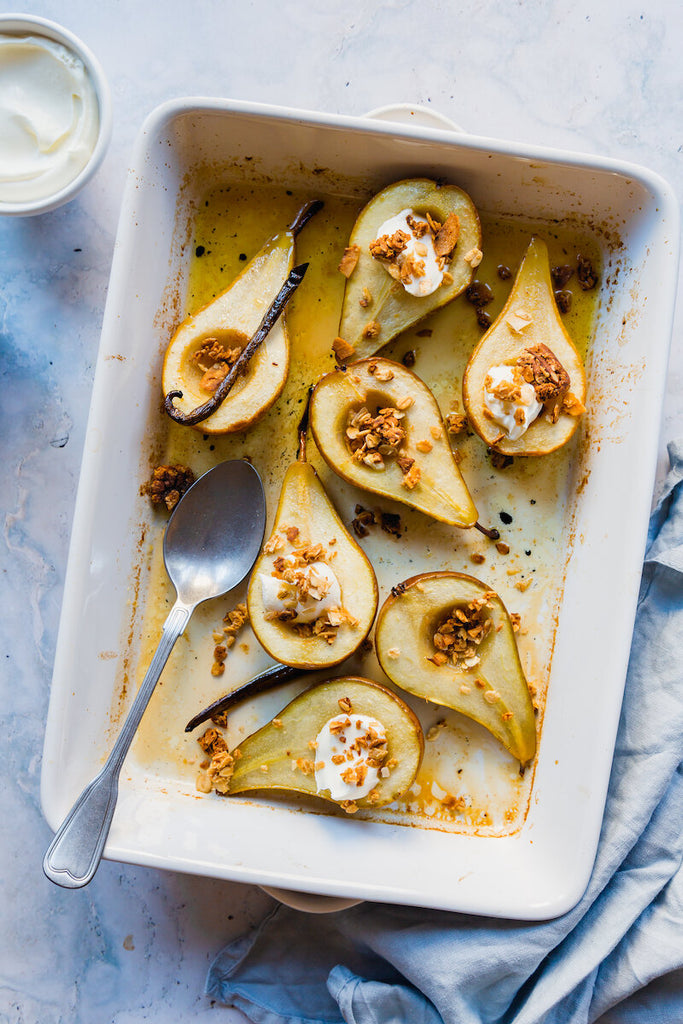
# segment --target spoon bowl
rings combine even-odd
[[[265,497],[259,475],[249,462],[236,460],[220,464],[198,479],[178,503],[168,523],[164,537],[164,560],[170,578],[176,590],[177,599],[164,624],[161,638],[123,727],[103,768],[78,799],[57,832],[44,857],[43,870],[50,880],[65,888],[81,888],[93,878],[99,864],[115,810],[120,770],[143,714],[175,642],[185,629],[195,607],[202,602],[228,592],[240,583],[250,571],[257,557],[265,530]]]
[[[265,528],[265,500],[260,479],[252,465],[245,461],[234,460],[222,463],[199,478],[185,494],[172,513],[164,535],[163,548],[165,566],[181,603],[195,605],[233,589],[249,572],[259,551]]]

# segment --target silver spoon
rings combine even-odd
[[[219,465],[205,474],[189,489],[175,508],[165,531],[163,549],[166,568],[177,593],[177,599],[164,624],[161,639],[128,715],[104,767],[82,793],[57,832],[44,857],[43,870],[50,880],[66,888],[84,887],[94,876],[100,861],[116,805],[119,774],[125,757],[159,677],[177,639],[182,635],[196,606],[202,602],[222,595],[238,585],[250,571],[258,554],[265,530],[265,498],[259,475],[247,461],[229,461]]]

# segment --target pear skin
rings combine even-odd
[[[364,715],[376,719],[383,727],[387,738],[388,764],[394,762],[386,778],[380,777],[372,794],[355,801],[358,807],[379,807],[400,798],[413,783],[420,765],[424,749],[424,739],[419,720],[405,703],[389,689],[369,680],[357,677],[345,677],[320,683],[300,694],[278,714],[277,718],[244,740],[239,746],[228,790],[229,794],[258,790],[287,790],[300,792],[330,800],[329,791],[318,792],[315,773],[310,769],[316,755],[311,745],[327,722],[344,716],[343,708],[349,701],[352,710],[348,714]]]
[[[350,364],[345,371],[337,370],[321,377],[313,392],[310,405],[310,426],[317,446],[324,459],[336,473],[358,487],[413,507],[440,521],[461,527],[470,527],[477,521],[477,512],[448,442],[448,433],[433,395],[421,379],[400,364],[378,357]],[[406,435],[400,450],[402,459],[413,460],[412,477],[402,469],[407,463],[392,455],[385,456],[383,468],[376,470],[352,455],[347,436],[349,413],[367,407],[374,416],[379,409],[396,408],[405,413],[401,423]]]
[[[301,460],[290,465],[284,479],[272,533],[257,559],[249,584],[247,601],[251,625],[260,643],[272,657],[284,664],[303,669],[322,668],[337,664],[353,653],[366,637],[373,623],[378,603],[378,591],[375,573],[366,555],[346,530],[312,466]],[[286,558],[295,552],[318,544],[322,545],[323,559],[332,570],[340,584],[343,609],[349,616],[337,627],[335,640],[329,644],[323,635],[301,636],[294,625],[269,617],[264,602],[260,574],[272,575],[275,560],[279,557]]]
[[[243,347],[257,330],[266,311],[282,287],[294,263],[294,231],[287,230],[270,239],[225,291],[196,313],[186,318],[175,331],[167,349],[162,372],[163,395],[181,390],[183,397],[175,400],[176,408],[187,414],[208,400],[212,393],[199,386],[204,373],[192,357],[208,339],[213,338],[225,348]],[[215,412],[195,427],[203,433],[218,434],[242,431],[258,420],[278,398],[286,382],[289,366],[289,342],[285,317],[281,315],[249,362],[248,370],[235,384],[227,397]]]
[[[569,391],[583,407],[585,402],[586,380],[583,362],[563,323],[555,302],[550,270],[547,246],[542,239],[534,236],[522,262],[503,310],[483,336],[470,357],[463,378],[463,401],[470,424],[488,446],[503,454],[536,456],[552,452],[567,442],[579,425],[581,416],[562,411],[554,424],[544,409],[520,438],[513,440],[501,435],[501,427],[484,413],[484,383],[491,366],[514,365],[524,350],[541,344],[548,347],[569,374]]]
[[[520,660],[510,618],[500,598],[478,579],[455,572],[435,572],[414,577],[394,588],[379,612],[375,634],[375,642],[378,658],[385,673],[397,686],[426,700],[449,707],[476,721],[489,730],[524,767],[534,757],[536,748],[536,731],[533,705]],[[492,628],[476,649],[480,661],[470,669],[458,669],[452,663],[436,664],[431,660],[437,651],[433,641],[435,631],[457,609],[487,595],[486,615],[492,620]]]
[[[359,246],[359,259],[346,284],[339,329],[339,336],[355,350],[355,359],[372,355],[396,336],[460,294],[471,281],[473,271],[471,255],[481,248],[481,228],[476,208],[467,194],[453,185],[439,185],[433,180],[419,178],[400,181],[384,188],[362,210],[352,231],[348,246]],[[382,264],[370,255],[369,244],[377,238],[379,228],[385,221],[407,208],[424,217],[427,212],[442,224],[451,212],[456,214],[460,223],[460,237],[447,269],[453,280],[444,283],[428,296],[415,297],[407,292],[401,283],[393,279]],[[364,333],[369,323],[377,325],[377,334],[369,337]],[[368,293],[371,297],[369,305],[366,300]]]

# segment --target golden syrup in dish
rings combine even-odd
[[[580,474],[579,459],[584,425],[564,448],[544,457],[517,459],[504,469],[495,468],[481,439],[469,433],[452,438],[483,525],[497,528],[509,552],[504,554],[480,532],[449,527],[408,508],[358,490],[337,477],[320,458],[310,438],[307,454],[349,530],[359,507],[400,514],[400,539],[374,526],[359,541],[376,570],[381,603],[396,583],[424,571],[453,570],[476,576],[500,595],[509,612],[519,614],[518,646],[525,673],[533,689],[540,734],[567,560],[572,543],[571,516]],[[160,462],[189,464],[198,475],[223,459],[249,457],[262,476],[271,523],[285,469],[296,456],[298,425],[310,385],[335,364],[329,347],[337,332],[344,280],[337,267],[360,207],[356,199],[296,194],[274,186],[234,184],[210,191],[198,205],[191,232],[191,256],[184,312],[193,313],[226,287],[268,238],[282,229],[306,200],[323,197],[326,205],[297,238],[296,262],[310,262],[307,274],[286,312],[291,348],[290,375],[281,397],[259,422],[242,434],[210,436],[165,420],[155,454]],[[520,775],[518,764],[484,729],[459,714],[400,693],[422,720],[426,739],[425,756],[416,782],[401,805],[358,813],[361,818],[481,835],[505,835],[520,829],[528,809],[533,781],[533,768]],[[223,616],[246,597],[246,584],[231,595],[200,607],[171,657],[136,740],[134,755],[146,770],[192,789],[203,751],[184,725],[194,713],[272,663],[247,626],[239,633],[220,677],[212,676],[213,648],[223,626]],[[483,333],[473,305],[462,295],[387,345],[381,354],[399,361],[406,358],[434,393],[443,414],[462,410],[461,380],[468,357]],[[491,287],[493,299],[485,308],[493,320],[502,308],[532,234],[547,241],[552,265],[574,263],[578,251],[600,266],[600,247],[590,229],[488,216],[481,210],[484,258],[474,276]],[[159,536],[153,540],[137,683],[152,653],[172,599],[162,561],[160,538],[164,523],[159,518]],[[227,738],[230,748],[277,713],[292,696],[316,677],[308,677],[246,703],[230,714]],[[563,321],[582,356],[587,354],[595,327],[599,290],[581,291],[575,276],[568,283],[573,302]],[[371,649],[343,664],[343,670],[388,684]],[[258,800],[336,813],[311,802],[266,795]],[[497,267],[509,267],[512,276],[502,280]]]

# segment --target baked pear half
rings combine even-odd
[[[371,564],[362,550],[345,528],[313,467],[304,460],[303,455],[288,468],[283,483],[273,529],[256,562],[249,583],[247,600],[250,622],[257,639],[271,656],[283,664],[303,669],[325,668],[339,663],[353,653],[367,636],[375,617],[378,601],[377,581]]]
[[[524,767],[535,757],[536,735],[534,709],[520,660],[511,621],[500,597],[482,582],[468,575],[444,571],[416,576],[395,587],[379,612],[375,634],[377,655],[384,672],[400,688],[432,702],[451,708],[483,725]]]
[[[245,430],[263,416],[282,392],[289,371],[289,338],[284,314],[275,317],[268,327],[263,328],[264,317],[290,284],[294,263],[296,237],[308,221],[323,206],[319,200],[303,206],[291,224],[267,242],[226,289],[198,312],[185,318],[173,335],[167,348],[162,371],[162,387],[167,407],[171,398],[180,423],[187,417],[189,424],[204,433],[221,434]],[[251,356],[244,372],[240,372],[226,396],[208,416],[201,408],[213,400],[231,369],[260,327],[265,336]],[[299,281],[305,271],[305,265],[293,272]],[[202,411],[202,417],[192,422],[192,413]]]
[[[478,214],[470,197],[455,185],[441,185],[425,177],[403,180],[387,186],[366,205],[357,218],[340,268],[347,276],[338,334],[346,346],[338,356],[343,361],[372,355],[393,338],[460,294],[471,281],[473,270],[481,259],[481,229]]]
[[[565,444],[574,433],[585,410],[586,380],[583,362],[563,323],[555,302],[546,243],[536,236],[530,244],[503,310],[483,336],[469,359],[463,378],[463,401],[470,424],[488,446],[503,454],[533,456],[548,454]]]
[[[367,679],[350,676],[322,682],[303,692],[284,708],[275,719],[244,740],[231,755],[232,762],[223,777],[223,791],[231,795],[247,791],[274,790],[296,791],[338,803],[350,814],[359,808],[383,806],[400,798],[414,782],[422,759],[424,740],[419,720],[403,700],[387,688]]]
[[[317,446],[324,459],[337,474],[356,486],[415,508],[440,521],[460,527],[471,527],[477,521],[477,512],[448,442],[448,433],[435,398],[422,380],[401,364],[374,356],[324,375],[314,388],[310,403],[310,426]]]

